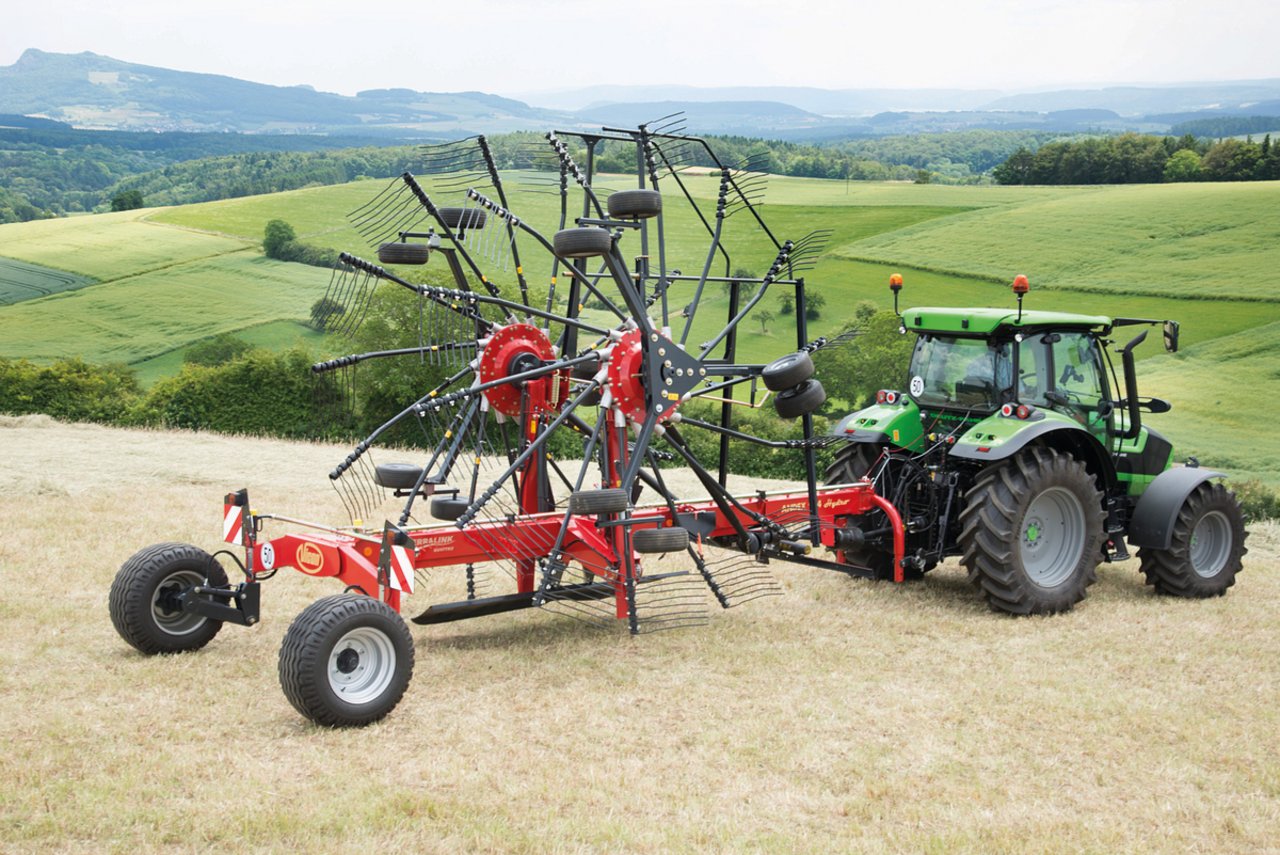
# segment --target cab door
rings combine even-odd
[[[1114,410],[1106,385],[1106,377],[1099,348],[1093,335],[1087,332],[1062,332],[1045,336],[1049,349],[1050,388],[1056,393],[1053,408],[1071,416],[1100,441],[1104,447],[1114,451]]]

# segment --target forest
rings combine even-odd
[[[373,145],[357,138],[219,133],[142,133],[78,130],[50,121],[29,128],[30,118],[0,116],[0,223],[134,207],[193,203],[345,182],[364,177],[389,177],[414,168],[420,151],[416,144]],[[855,180],[894,180],[972,183],[1021,147],[1037,147],[1059,135],[1024,131],[973,131],[891,137],[818,145],[729,136],[707,138],[722,162],[780,175]],[[546,145],[540,133],[517,132],[489,138],[500,169],[529,166],[527,152]],[[634,168],[622,146],[606,144],[598,151],[597,170],[619,172]],[[705,152],[691,148],[685,151],[689,165],[713,166]],[[578,161],[585,161],[585,149],[579,149]]]
[[[1022,147],[992,171],[993,178],[1000,184],[1053,185],[1114,184],[1202,181],[1247,181],[1280,179],[1280,147],[1273,144],[1269,133],[1259,142],[1229,138],[1211,142],[1188,134],[1178,138],[1128,133],[1111,137],[1092,137],[1079,140],[1047,143],[1035,151]]]

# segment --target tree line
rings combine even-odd
[[[153,205],[178,205],[346,182],[364,177],[390,177],[420,165],[421,151],[417,145],[386,145],[331,148],[342,140],[295,136],[87,131],[58,127],[0,129],[0,223]],[[1051,135],[1029,132],[976,131],[892,137],[817,145],[734,136],[708,137],[709,143],[722,162],[774,174],[848,180],[922,180],[972,183],[1020,146],[1037,146]],[[489,138],[499,168],[527,168],[534,162],[529,153],[542,151],[544,165],[551,150],[540,133],[517,132]],[[634,170],[634,148],[610,142],[599,149],[596,168],[610,173]],[[700,147],[688,146],[682,150],[681,164],[710,167],[715,161]],[[585,164],[586,149],[579,144],[573,157]]]
[[[1009,185],[1120,184],[1201,181],[1247,181],[1280,179],[1280,145],[1273,144],[1269,134],[1260,142],[1230,138],[1212,142],[1188,135],[1177,138],[1126,133],[1116,136],[1047,143],[1034,151],[1021,147],[991,173],[998,183]]]

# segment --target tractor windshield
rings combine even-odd
[[[933,335],[923,335],[917,342],[911,362],[909,392],[920,407],[946,407],[993,411],[1008,398],[1011,385],[1012,371],[1008,343],[996,343],[987,339]]]

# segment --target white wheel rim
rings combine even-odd
[[[193,570],[180,570],[172,573],[162,579],[153,593],[151,605],[151,616],[158,629],[168,635],[183,636],[199,630],[206,622],[207,618],[196,613],[184,611],[176,601],[176,597],[183,589],[204,583],[205,578]]]
[[[377,699],[391,685],[396,665],[396,653],[390,638],[384,633],[371,627],[358,627],[342,636],[332,650],[328,660],[327,673],[330,687],[337,697],[351,704],[364,704]]]
[[[1215,510],[1205,514],[1197,523],[1193,530],[1189,547],[1189,555],[1192,568],[1197,575],[1203,578],[1211,578],[1219,574],[1225,566],[1230,552],[1231,530],[1229,522],[1223,512]]]

